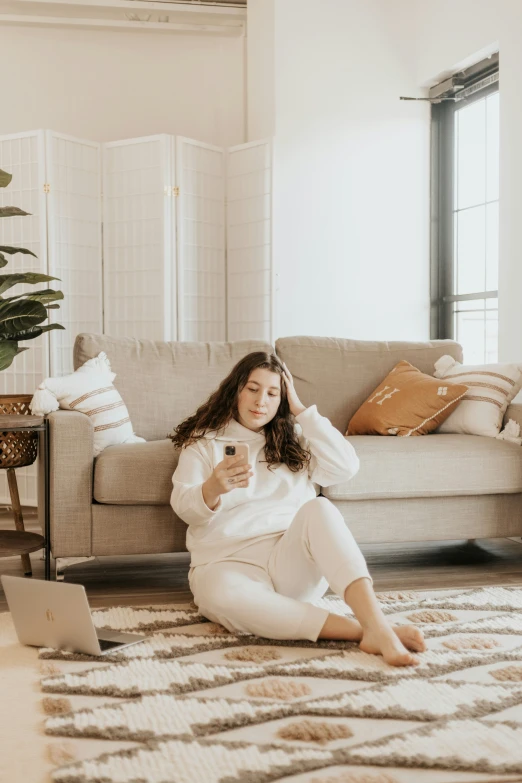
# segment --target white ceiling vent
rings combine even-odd
[[[92,29],[107,28],[123,30],[143,30],[148,32],[177,33],[195,33],[240,36],[245,34],[247,0],[227,0],[223,2],[208,0],[0,0],[0,24],[47,26],[87,27]]]
[[[197,6],[247,6],[247,0],[225,0],[222,2],[210,0],[142,0],[145,2],[167,2],[171,4],[183,4]]]

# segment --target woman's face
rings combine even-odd
[[[275,417],[281,400],[281,375],[264,368],[256,368],[250,375],[248,381],[238,396],[238,414],[239,423],[253,431],[259,431]]]

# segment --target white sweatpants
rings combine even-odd
[[[370,577],[364,558],[338,509],[326,498],[318,497],[307,502],[299,509],[287,530],[283,533],[259,540],[223,559],[191,568],[190,585],[200,613],[212,621],[220,623],[232,632],[239,631],[273,639],[305,639],[316,641],[329,613],[327,609],[314,606],[311,602],[323,596],[329,585],[334,592],[342,598],[348,585],[362,577]]]

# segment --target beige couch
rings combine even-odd
[[[135,432],[148,442],[108,447],[93,461],[93,428],[90,418],[79,412],[59,411],[50,414],[50,494],[52,554],[57,560],[57,577],[61,578],[65,565],[94,556],[184,552],[186,525],[175,515],[169,503],[177,454],[167,434],[202,402],[243,355],[255,350],[271,350],[273,346],[257,340],[228,343],[171,343],[79,333],[74,346],[74,368],[104,349],[116,374],[115,383],[128,408]],[[514,444],[486,437],[435,434],[410,438],[355,436],[350,438],[360,458],[360,472],[349,482],[323,489],[323,494],[336,504],[359,542],[394,542],[510,536],[522,534],[522,448]],[[276,351],[292,372],[298,394],[305,405],[314,404],[343,433],[352,414],[397,362],[404,358],[424,372],[432,374],[435,360],[447,353],[462,362],[462,348],[454,341],[412,342],[375,342],[319,337],[287,337],[276,341]],[[511,405],[505,415],[522,423],[522,405]]]

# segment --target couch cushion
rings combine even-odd
[[[462,384],[452,383],[446,385],[431,376],[421,372],[407,361],[403,360],[396,365],[371,394],[350,420],[346,435],[396,435],[402,437],[416,437],[426,435],[433,431],[448,417],[468,391],[468,387]]]
[[[177,465],[179,453],[169,438],[165,440],[134,444],[123,444],[107,447],[94,461],[94,498],[97,503],[131,505],[169,505],[172,488],[172,476]]]
[[[261,350],[273,352],[273,346],[261,340],[244,340],[232,342],[167,342],[133,338],[123,338],[87,333],[79,333],[75,340],[73,361],[75,370],[87,360],[105,351],[116,374],[114,384],[120,393],[128,409],[135,433],[149,441],[163,439],[179,423],[194,412],[199,405],[205,401],[237,362],[248,353]]]
[[[433,375],[435,361],[445,354],[450,355],[462,362],[462,347],[452,340],[437,340],[429,342],[390,342],[362,341],[338,338],[297,336],[280,338],[276,342],[276,352],[287,364],[293,376],[297,393],[305,406],[316,403],[321,414],[329,418],[333,425],[344,434],[352,416],[397,363],[405,359],[425,374]]]
[[[453,496],[483,494],[512,493],[522,492],[522,448],[515,444],[486,437],[466,435],[432,434],[412,439],[382,436],[353,436],[346,438],[354,447],[360,459],[360,471],[349,481],[322,489],[322,494],[332,500],[356,500],[419,497]]]

